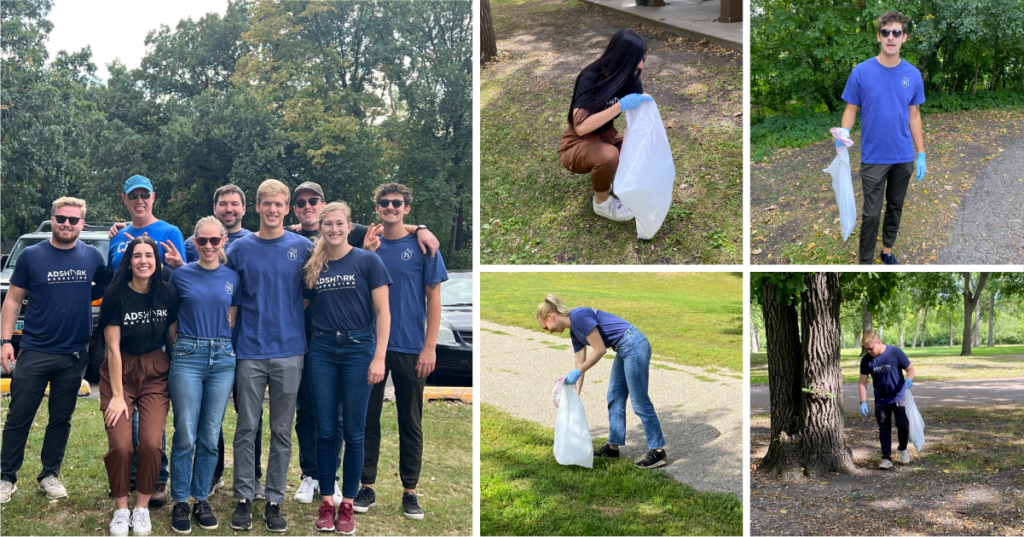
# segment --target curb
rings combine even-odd
[[[719,36],[695,30],[672,25],[657,19],[640,16],[629,10],[615,8],[594,0],[579,0],[585,4],[597,7],[605,11],[616,14],[629,20],[662,30],[669,33],[698,41],[704,40],[727,49],[743,52],[743,43]],[[741,23],[728,23],[732,24],[743,24]],[[703,23],[693,23],[698,25]]]
[[[465,403],[473,403],[473,389],[470,387],[449,387],[427,386],[424,391],[423,398],[424,402],[432,400],[442,399],[459,400]]]

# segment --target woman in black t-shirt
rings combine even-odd
[[[632,219],[633,215],[620,201],[609,194],[617,167],[623,137],[614,129],[613,122],[623,111],[635,109],[644,101],[654,100],[649,96],[644,95],[640,77],[647,49],[645,42],[636,32],[624,28],[614,35],[601,57],[584,68],[577,78],[567,118],[568,126],[559,144],[560,161],[567,170],[579,174],[590,174],[594,193],[593,205],[595,213],[610,220],[623,221]]]
[[[107,346],[106,358],[100,369],[101,406],[110,449],[104,457],[110,488],[116,507],[110,526],[111,535],[127,535],[129,524],[136,535],[147,535],[151,528],[148,506],[150,496],[155,490],[162,454],[162,439],[169,407],[168,376],[171,361],[161,348],[176,336],[178,299],[175,288],[163,280],[158,245],[153,239],[143,236],[132,240],[127,247],[116,273],[103,298],[100,323]],[[137,500],[135,510],[129,516],[128,501],[133,454],[132,431],[132,414],[136,405],[139,413],[139,438],[136,479]]]

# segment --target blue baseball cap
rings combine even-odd
[[[124,188],[124,193],[126,194],[137,188],[144,188],[152,192],[154,191],[151,180],[141,175],[135,175],[126,180]]]

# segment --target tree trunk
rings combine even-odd
[[[862,331],[865,332],[872,329],[872,317],[870,312],[866,303],[866,299],[862,299]]]
[[[988,336],[987,347],[994,347],[994,310],[995,294],[990,295],[989,307],[988,330]]]
[[[878,332],[879,341],[882,341],[883,337],[884,327],[881,322],[880,320],[878,323],[878,327],[877,334]]]
[[[899,324],[898,325],[898,336],[899,346],[901,349],[905,347],[904,340],[902,325],[902,323],[901,323]]]
[[[496,37],[489,2],[489,0],[481,0],[480,7],[481,63],[485,63],[492,59],[497,54]]]
[[[922,324],[921,333],[921,348],[925,348],[926,325],[927,321],[928,309],[926,306],[923,310]]]
[[[975,322],[973,331],[972,342],[972,347],[978,347],[980,344],[980,331],[981,319],[984,314],[985,307],[984,302],[981,307],[976,309],[975,314]]]
[[[951,308],[949,315],[949,347],[954,347],[953,322],[953,313]]]
[[[979,61],[976,57],[976,66],[974,76],[974,78],[972,94],[976,96],[977,88],[977,80],[979,68]]]
[[[765,283],[762,288],[764,299],[762,309],[766,332],[766,349],[768,361],[771,416],[771,438],[768,452],[759,467],[771,475],[792,478],[800,477],[799,439],[798,433],[802,411],[801,373],[802,364],[797,311],[794,305],[785,305],[780,301],[774,284]]]
[[[751,322],[750,325],[751,351],[753,353],[760,352],[759,347],[759,330],[755,323]]]
[[[961,356],[973,356],[971,343],[973,339],[972,328],[973,315],[989,273],[985,272],[980,273],[976,288],[972,292],[971,287],[971,276],[970,272],[962,272],[963,283],[964,317],[964,331],[961,349]]]
[[[923,309],[919,309],[913,341],[912,343],[912,347],[915,348],[917,347],[918,337],[920,333],[921,323],[921,318],[923,313]]]

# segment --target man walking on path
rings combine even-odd
[[[875,330],[869,330],[863,334],[859,384],[860,412],[862,416],[868,416],[867,395],[867,385],[869,374],[872,378],[875,401],[875,414],[879,427],[879,436],[883,458],[878,468],[887,469],[892,467],[891,452],[891,439],[892,419],[894,415],[898,433],[900,463],[908,464],[910,459],[907,447],[909,435],[909,422],[905,407],[901,404],[905,396],[905,390],[912,388],[915,370],[904,352],[899,348],[882,344]],[[903,369],[907,373],[904,379]]]
[[[859,250],[860,264],[873,264],[883,197],[886,201],[881,260],[884,264],[899,264],[892,251],[898,234],[904,201],[911,175],[915,174],[918,181],[924,178],[926,169],[923,133],[919,105],[925,101],[922,77],[917,68],[900,58],[901,45],[907,40],[908,18],[897,12],[886,12],[877,21],[878,33],[876,37],[882,47],[879,55],[857,65],[848,79],[842,98],[848,104],[841,120],[842,135],[836,139],[836,148],[844,144],[840,138],[848,138],[860,108],[862,150],[860,174],[864,198]],[[916,146],[917,151],[915,164],[914,150]]]
[[[0,503],[6,503],[16,491],[17,473],[23,464],[25,447],[33,421],[49,384],[49,419],[40,454],[42,469],[37,478],[40,490],[50,499],[68,497],[67,491],[58,479],[71,428],[71,418],[77,405],[77,393],[81,384],[81,353],[85,351],[92,331],[92,300],[102,297],[109,279],[100,250],[77,240],[85,224],[86,203],[82,199],[62,197],[51,204],[51,240],[27,247],[17,260],[0,316],[0,363],[8,374],[15,362],[19,364],[12,376],[10,405],[5,418],[0,449]],[[16,359],[11,339],[23,302],[30,292],[32,298],[27,307],[19,355]]]

